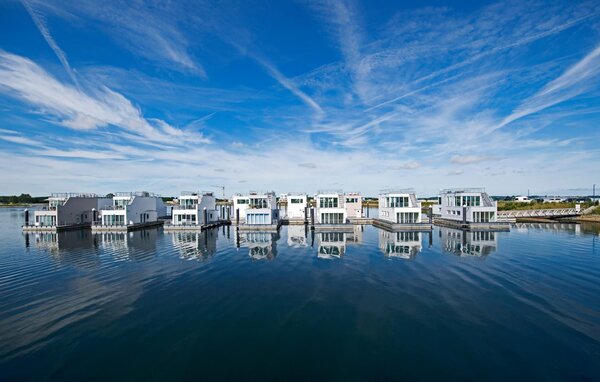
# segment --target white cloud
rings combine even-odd
[[[39,113],[57,118],[57,123],[74,130],[91,130],[109,126],[116,126],[130,133],[151,141],[162,142],[170,137],[176,137],[181,136],[181,131],[160,120],[153,120],[160,128],[159,130],[143,117],[141,111],[122,95],[102,86],[86,92],[71,86],[61,83],[44,70],[29,59],[0,50],[0,91],[16,97],[33,106],[37,107]],[[201,140],[201,136],[196,137]]]
[[[457,164],[472,164],[479,163],[484,161],[491,160],[491,158],[490,157],[482,156],[466,155],[462,156],[460,155],[456,155],[451,158],[451,162]]]

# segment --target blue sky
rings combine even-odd
[[[226,186],[226,193],[260,190],[315,192],[319,188],[358,190],[371,195],[387,187],[413,187],[421,195],[432,195],[446,187],[483,186],[492,194],[574,194],[591,193],[591,184],[600,182],[600,2],[465,2],[291,1],[149,2],[45,1],[0,1],[0,193],[105,192],[146,190],[174,196],[182,190],[218,190],[216,186]]]

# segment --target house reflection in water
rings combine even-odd
[[[307,225],[287,225],[287,232],[288,238],[287,242],[289,247],[296,248],[306,247],[309,245],[308,238],[308,233],[309,229]]]
[[[356,225],[357,226],[352,226],[351,230],[322,232],[316,232],[317,257],[323,259],[329,259],[342,258],[345,254],[347,244],[362,244],[364,227]]]
[[[244,247],[249,249],[249,256],[255,260],[264,260],[262,259],[271,260],[277,256],[277,242],[280,238],[279,231],[272,232],[268,231],[254,231],[240,232],[238,229],[237,236],[237,241],[238,247]]]
[[[190,259],[203,259],[216,254],[217,250],[218,229],[209,229],[202,231],[178,231],[170,232],[169,235],[171,236],[174,247],[179,250],[181,258]]]
[[[496,251],[497,247],[497,236],[498,232],[490,231],[470,231],[453,229],[441,227],[439,233],[442,249],[446,252],[459,256],[469,256],[484,257]]]
[[[93,235],[90,230],[73,230],[71,231],[47,232],[24,233],[26,246],[31,246],[32,244],[37,248],[53,251],[92,248],[94,245]]]
[[[159,232],[163,232],[158,228],[149,228],[133,231],[116,231],[96,232],[94,240],[102,248],[109,251],[112,256],[126,260],[140,260],[154,256],[156,253],[156,243]]]
[[[406,231],[392,232],[381,229],[379,231],[379,246],[386,257],[394,258],[413,259],[422,249],[422,239],[421,232],[413,231]]]

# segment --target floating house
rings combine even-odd
[[[409,189],[403,190],[387,190],[380,193],[379,198],[378,219],[392,223],[403,224],[422,223],[421,204],[417,199],[414,191]]]
[[[54,193],[49,197],[47,206],[40,210],[34,211],[33,222],[32,226],[28,220],[23,228],[27,230],[59,230],[91,226],[96,216],[97,211],[111,205],[111,199],[98,196],[94,194],[68,193]],[[27,218],[29,213],[26,213]]]
[[[95,225],[91,228],[100,230],[125,229],[131,229],[154,225],[163,224],[159,219],[166,216],[166,206],[163,202],[161,197],[157,195],[143,191],[141,192],[119,192],[114,195],[112,199],[112,205],[101,209],[99,223]]]
[[[456,227],[494,226],[497,221],[497,203],[490,198],[483,188],[461,188],[457,189],[448,189],[440,191],[439,216],[435,223],[446,224]]]
[[[279,211],[277,207],[275,192],[251,192],[248,194],[237,194],[233,196],[233,224],[244,226],[272,226],[279,224]]]
[[[213,223],[219,220],[219,214],[216,205],[216,198],[212,192],[195,192],[183,191],[179,198],[179,204],[173,206],[172,213],[172,226],[201,226]]]
[[[391,189],[381,191],[378,198],[378,217],[373,219],[373,223],[376,227],[394,231],[399,230],[428,230],[432,229],[431,221],[423,221],[422,206],[421,202],[419,202],[413,189]]]
[[[315,224],[336,225],[345,224],[351,219],[357,219],[362,218],[362,196],[357,192],[344,193],[340,190],[320,190],[315,197]]]
[[[307,211],[308,203],[308,197],[306,194],[294,193],[290,193],[292,194],[287,194],[286,199],[287,200],[286,215],[285,217],[291,221],[294,220],[303,222],[307,220],[308,215]]]
[[[380,248],[386,257],[408,259],[413,259],[422,249],[421,232],[415,231],[404,231],[392,232],[383,230],[379,230],[379,244]]]

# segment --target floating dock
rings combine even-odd
[[[84,223],[82,224],[67,225],[59,226],[45,226],[27,225],[23,225],[22,228],[23,232],[58,232],[83,229],[88,229],[91,227],[91,223]]]
[[[434,224],[440,226],[464,230],[483,231],[510,231],[510,224],[506,222],[483,222],[479,223],[458,221],[454,220],[439,218],[434,218]]]
[[[378,218],[374,218],[370,224],[375,227],[384,229],[390,231],[430,231],[434,228],[432,223],[394,223]]]
[[[126,225],[91,225],[92,231],[103,232],[127,232],[145,228],[161,226],[165,223],[162,219],[157,221],[148,222],[142,223],[138,223]]]
[[[169,224],[165,224],[163,227],[164,231],[168,232],[177,231],[203,231],[209,229],[216,228],[224,225],[228,225],[231,223],[227,220],[218,220],[220,221],[213,222],[205,225],[193,224],[175,225]]]

